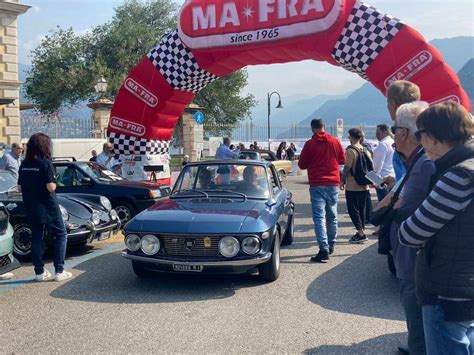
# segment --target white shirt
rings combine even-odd
[[[393,146],[394,141],[389,135],[381,140],[375,149],[373,155],[374,171],[383,177],[391,176],[395,176],[395,173],[393,165],[393,155],[394,151]]]
[[[109,155],[103,151],[103,152],[98,155],[97,158],[96,162],[104,168],[110,170],[112,170],[114,167],[118,162],[114,157],[110,158],[110,160],[106,165],[107,160],[109,159]]]

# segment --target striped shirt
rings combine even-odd
[[[458,214],[467,208],[474,198],[474,186],[469,175],[465,171],[455,168],[447,171],[436,184],[430,194],[427,198],[414,214],[401,225],[399,235],[400,243],[410,247],[421,247],[434,235],[452,220]]]

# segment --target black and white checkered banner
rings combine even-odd
[[[369,66],[399,31],[403,27],[403,23],[398,19],[382,13],[376,9],[362,2],[357,1],[332,52],[332,57],[343,67],[348,70],[356,73],[367,80],[366,72]]]
[[[175,89],[189,92],[196,93],[202,89],[207,85],[219,77],[207,71],[200,68],[193,54],[183,43],[179,37],[178,32],[175,31],[163,39],[163,41],[155,48],[149,52],[147,56],[171,86]]]
[[[165,154],[169,152],[169,147],[170,141],[150,140],[127,135],[110,132],[108,134],[108,141],[113,144],[114,149],[114,153],[118,155],[152,155]]]

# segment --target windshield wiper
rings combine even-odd
[[[207,198],[208,198],[208,194],[205,192],[200,190],[194,189],[187,189],[183,190],[180,190],[175,192],[169,197],[174,198],[180,197],[175,195],[177,195],[182,193],[195,192],[202,194]],[[188,196],[180,196],[183,197],[190,197]]]
[[[212,189],[214,190],[205,190],[211,192],[217,191],[218,192],[222,192],[226,193],[233,194],[237,195],[241,197],[245,200],[247,199],[247,195],[243,193],[238,192],[230,190],[216,189]]]

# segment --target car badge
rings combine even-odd
[[[209,248],[211,247],[211,238],[209,237],[205,237],[204,240],[204,247]]]
[[[177,243],[178,242],[178,238],[172,238],[171,241],[173,243]]]
[[[186,240],[185,242],[185,246],[188,251],[192,250],[194,248],[195,242],[194,240]]]

